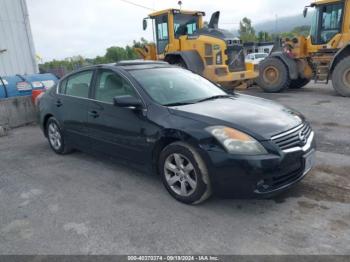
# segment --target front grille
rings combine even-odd
[[[270,186],[272,189],[281,187],[294,181],[298,180],[303,174],[301,169],[298,170],[293,172],[292,173],[281,176],[276,176],[272,178]]]
[[[234,46],[229,46],[225,52],[228,57],[228,59],[226,62],[231,72],[235,72],[246,71],[245,59],[243,47],[240,45],[232,45]]]
[[[311,134],[312,130],[308,122],[303,124],[298,127],[283,133],[277,135],[273,137],[272,136],[272,140],[281,150],[285,150],[290,149],[296,147],[301,147],[305,146]]]
[[[293,183],[300,179],[303,175],[303,164],[301,167],[294,171],[290,172],[290,173],[278,176],[274,176],[271,178],[262,180],[257,186],[257,192],[262,193],[266,193],[274,191],[284,187],[285,186]]]

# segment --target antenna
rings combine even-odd
[[[183,4],[181,0],[177,2],[179,3],[178,4],[180,8],[181,11],[182,8],[182,4]]]

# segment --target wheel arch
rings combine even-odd
[[[330,65],[330,69],[329,71],[331,76],[336,66],[343,58],[348,57],[350,56],[350,43],[348,44],[339,50],[338,51],[333,58],[333,59]]]
[[[188,70],[198,74],[202,74],[204,70],[204,63],[201,57],[197,51],[193,50],[191,51],[182,51],[174,52],[166,54],[165,58],[164,60],[168,62],[180,59],[184,62]]]
[[[189,134],[181,130],[171,129],[167,129],[162,131],[162,133],[160,137],[156,142],[152,152],[152,168],[158,175],[158,160],[161,153],[164,149],[165,148],[169,145],[176,142],[182,142],[187,143],[193,146],[197,145],[195,138],[193,137]]]
[[[51,114],[46,114],[43,119],[42,125],[44,126],[42,126],[44,133],[44,134],[47,138],[47,123],[50,118],[54,116]]]
[[[272,53],[269,57],[278,59],[282,62],[283,62],[286,67],[287,67],[289,76],[291,80],[297,79],[299,76],[299,72],[297,62],[286,54],[282,52],[274,52],[276,53]]]

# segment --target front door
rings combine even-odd
[[[111,155],[140,163],[144,163],[145,159],[146,139],[143,130],[143,124],[145,120],[142,110],[137,110],[129,108],[121,108],[113,105],[113,97],[127,95],[140,97],[130,82],[119,74],[111,70],[105,69],[101,69],[97,71],[96,82],[94,89],[93,100],[88,111],[88,121],[90,136],[92,140],[92,149]]]
[[[164,54],[166,52],[166,48],[169,43],[168,23],[168,15],[166,14],[164,15],[162,15],[155,18],[156,29],[157,41],[157,54],[160,55]]]

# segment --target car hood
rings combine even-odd
[[[303,123],[304,117],[298,112],[286,107],[272,101],[251,96],[238,94],[230,98],[223,98],[189,105],[174,107],[170,109],[170,113],[180,116],[203,122],[208,126],[219,125],[229,126],[240,130],[247,133],[260,140],[269,140],[272,136],[291,129]]]

